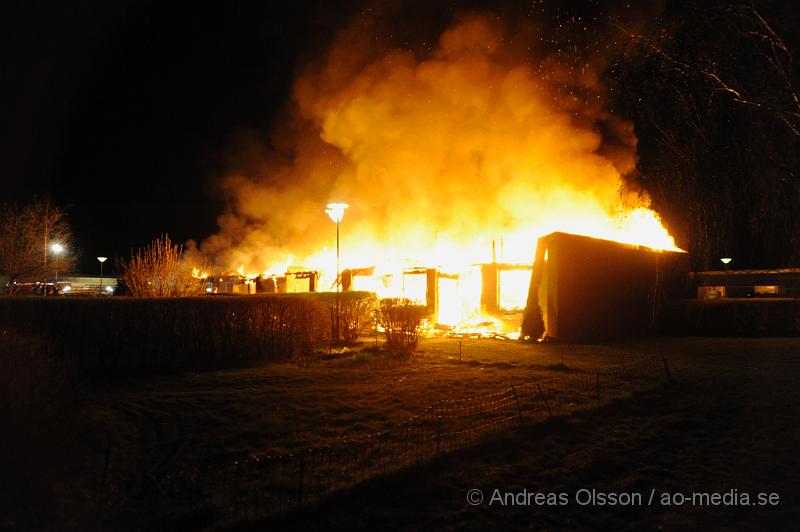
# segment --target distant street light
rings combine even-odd
[[[58,284],[58,264],[57,260],[59,255],[64,252],[65,248],[63,245],[57,242],[55,242],[50,245],[50,251],[56,256],[55,277],[55,283]],[[56,289],[57,292],[57,286]]]
[[[101,292],[102,294],[103,284],[103,264],[107,259],[107,257],[105,257],[99,256],[101,257],[97,257],[97,259],[100,263],[100,284]]]
[[[335,335],[337,342],[339,338],[339,295],[341,286],[340,279],[340,223],[343,218],[345,209],[349,207],[349,205],[345,203],[329,203],[325,211],[333,222],[336,224],[336,270],[337,314],[335,322]]]
[[[730,262],[734,259],[727,257],[723,257],[725,258],[720,258],[720,261],[724,264],[725,268],[724,281],[724,285],[725,297],[728,297],[727,286],[728,288],[728,266]]]

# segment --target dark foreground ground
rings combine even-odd
[[[401,474],[375,480],[330,498],[318,506],[281,518],[238,526],[237,530],[278,529],[344,529],[351,528],[426,529],[663,530],[797,530],[800,514],[800,426],[800,389],[798,382],[798,340],[733,340],[680,339],[666,342],[678,383],[647,392],[587,414],[528,427]],[[506,492],[564,493],[568,501],[564,506],[514,506],[488,502],[496,489]],[[581,488],[606,493],[642,493],[642,505],[628,506],[578,505],[576,495]],[[736,505],[700,506],[673,494],[715,493],[736,494]],[[471,488],[481,490],[484,502],[472,507],[466,500]],[[772,494],[776,505],[758,506],[758,493]],[[753,505],[743,506],[745,492]],[[671,506],[663,498],[673,493]]]
[[[38,424],[42,442],[10,448],[19,455],[3,457],[12,470],[42,482],[25,487],[37,498],[18,497],[28,508],[14,507],[0,528],[55,530],[229,529],[234,530],[410,529],[677,530],[796,530],[800,517],[800,428],[797,421],[800,415],[800,339],[731,339],[681,338],[612,346],[531,346],[488,340],[464,344],[431,341],[423,344],[419,358],[399,363],[374,359],[368,354],[300,365],[282,364],[258,368],[129,379],[97,384],[64,413],[53,426]],[[580,413],[496,432],[474,446],[390,475],[374,478],[291,513],[272,517],[207,514],[204,505],[172,508],[173,503],[146,491],[151,484],[197,463],[212,467],[252,454],[289,452],[340,438],[386,430],[438,400],[478,395],[531,379],[546,382],[564,373],[609,364],[621,350],[633,357],[665,353],[677,383],[663,385],[623,398],[612,388],[598,410],[591,403]],[[628,493],[642,502],[629,506],[578,504],[579,490],[595,490],[598,495]],[[523,491],[561,497],[559,506],[490,502],[496,491],[519,496]],[[738,504],[701,505],[704,494],[724,494]],[[181,518],[167,522],[157,516],[167,505]],[[484,501],[472,506],[466,499],[473,488],[481,491]],[[5,481],[3,496],[9,501],[15,492]],[[758,506],[760,493],[767,504]]]

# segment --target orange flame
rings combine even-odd
[[[375,40],[356,25],[345,31],[326,57],[301,75],[294,85],[295,114],[275,139],[278,145],[291,146],[294,158],[288,161],[271,152],[258,156],[249,175],[231,175],[225,182],[231,201],[230,210],[220,218],[221,231],[202,246],[225,270],[242,264],[242,271],[281,275],[292,265],[321,272],[320,289],[331,289],[336,283],[336,232],[323,209],[332,200],[344,200],[350,205],[340,218],[341,269],[375,267],[375,276],[354,280],[353,288],[374,291],[380,296],[408,297],[424,301],[424,276],[403,275],[407,267],[433,267],[459,276],[441,282],[440,322],[459,323],[480,313],[480,277],[475,265],[494,261],[531,265],[538,237],[557,230],[668,250],[679,249],[645,198],[633,198],[624,191],[621,174],[633,169],[636,159],[633,129],[604,108],[605,89],[590,64],[568,65],[531,49],[535,27],[510,33],[494,16],[474,15],[462,18],[442,35],[436,48],[422,59],[409,50],[363,46]],[[501,305],[509,309],[523,307],[530,275],[513,270],[502,273]],[[492,256],[492,242],[501,244]]]

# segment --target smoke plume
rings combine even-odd
[[[329,50],[300,73],[294,83],[293,100],[271,139],[243,147],[236,170],[224,180],[223,186],[230,208],[219,218],[220,231],[202,244],[202,249],[221,270],[277,271],[293,264],[322,269],[335,257],[335,227],[323,212],[327,202],[349,202],[342,225],[342,266],[370,266],[382,261],[399,261],[407,265],[443,265],[460,260],[474,263],[490,259],[491,241],[502,242],[503,260],[532,261],[536,237],[556,229],[605,237],[619,232],[622,176],[634,167],[636,142],[632,126],[606,111],[606,91],[599,74],[604,65],[602,56],[563,61],[564,53],[554,54],[536,25],[516,22],[512,26],[490,12],[458,16],[431,44],[385,46],[378,43],[376,26],[362,20],[341,32]]]

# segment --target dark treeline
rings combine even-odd
[[[618,25],[627,47],[610,70],[618,90],[619,111],[634,120],[639,144],[638,172],[628,182],[648,192],[679,245],[688,247],[694,269],[718,269],[720,257],[731,256],[736,268],[794,266],[800,264],[800,149],[800,93],[794,55],[799,49],[797,6],[784,2],[695,1],[667,2],[659,16],[643,27],[630,28]]]

